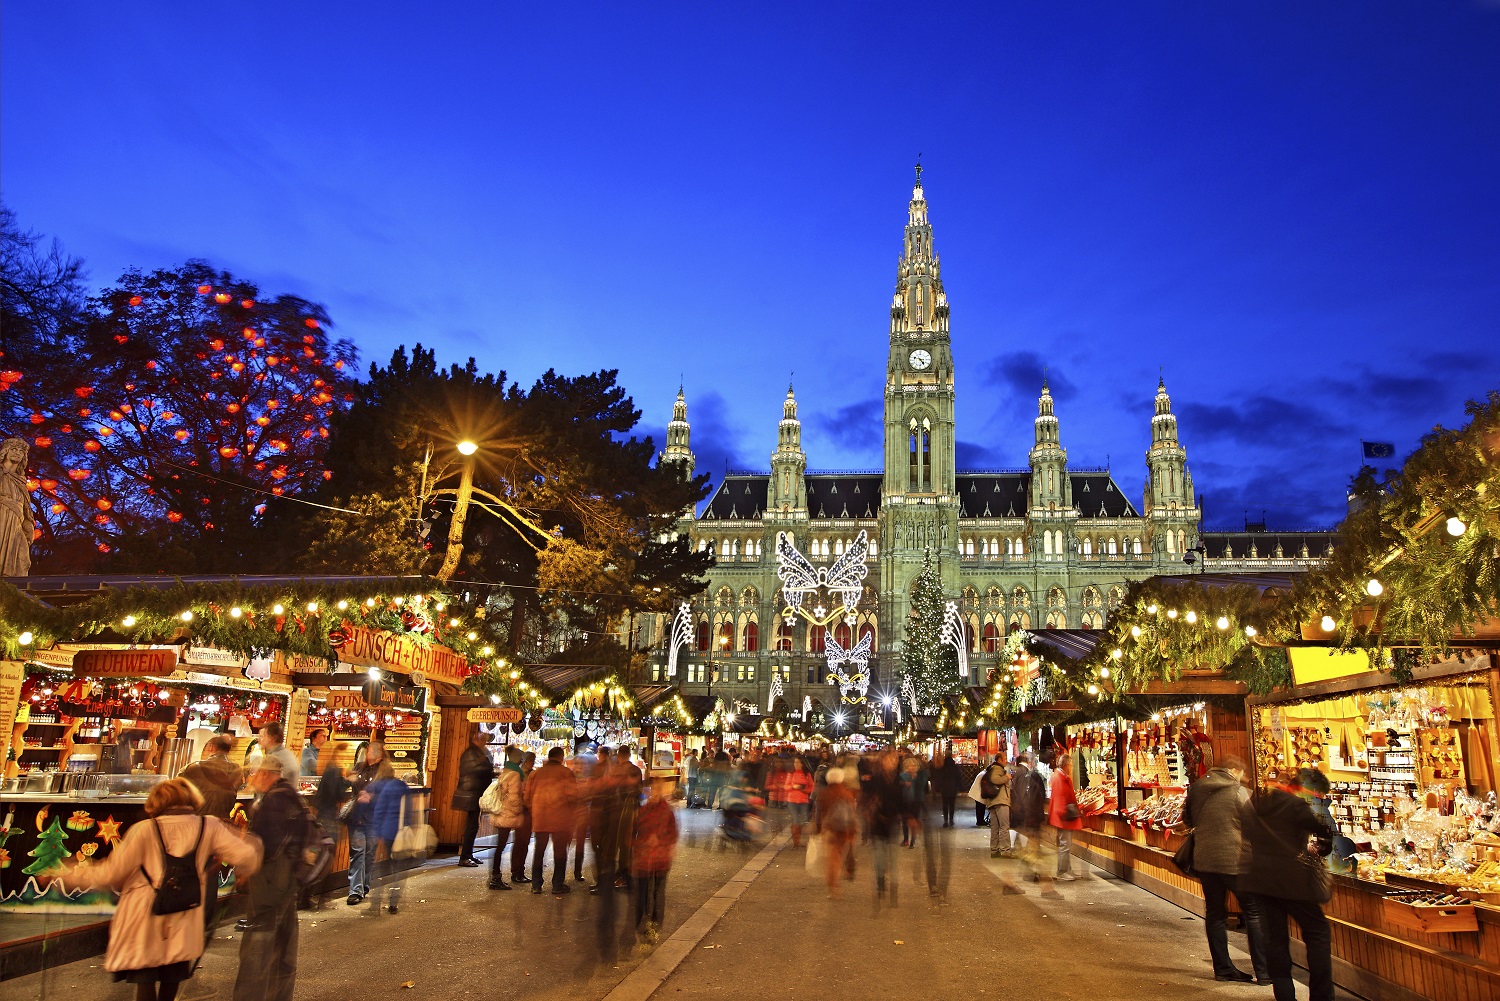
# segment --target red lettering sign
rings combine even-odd
[[[461,685],[467,675],[468,660],[445,646],[423,643],[392,633],[353,625],[346,622],[344,627],[349,639],[337,650],[340,661],[363,666],[376,666],[402,674],[423,673],[431,680]]]
[[[160,676],[170,674],[177,669],[178,655],[175,649],[81,650],[74,654],[73,667],[74,673],[81,676],[106,677]]]

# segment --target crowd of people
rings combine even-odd
[[[680,764],[647,772],[626,747],[587,749],[570,758],[556,746],[543,759],[508,746],[497,771],[482,731],[475,731],[460,761],[451,807],[466,816],[456,864],[477,869],[481,818],[487,815],[495,836],[486,874],[490,890],[570,894],[569,873],[593,895],[599,956],[612,961],[621,948],[649,949],[660,941],[668,883],[680,836],[677,808],[718,811],[721,843],[747,847],[785,830],[793,847],[806,846],[808,866],[835,900],[864,864],[873,872],[876,906],[896,906],[902,850],[924,849],[912,873],[936,904],[946,904],[957,799],[965,790],[975,805],[975,825],[988,828],[990,856],[1021,863],[999,869],[1004,894],[1024,894],[1016,875],[1041,884],[1042,897],[1059,898],[1055,883],[1072,881],[1072,832],[1083,827],[1068,754],[1029,753],[964,767],[942,748],[931,758],[899,746],[862,753],[798,749],[690,751]],[[399,913],[405,867],[396,860],[412,790],[398,777],[381,744],[372,740],[348,772],[339,764],[348,747],[316,732],[298,762],[273,723],[260,733],[261,754],[244,769],[229,762],[232,738],[216,735],[180,777],[156,785],[144,808],[150,822],[133,825],[115,851],[89,872],[92,885],[121,891],[104,967],[137,987],[137,1001],[172,1001],[196,967],[215,928],[220,872],[231,868],[247,892],[235,1001],[289,1001],[295,984],[298,900],[307,903],[309,838],[346,824],[349,838],[348,905],[366,904],[370,916]],[[1216,979],[1272,985],[1277,1001],[1294,1001],[1287,920],[1297,921],[1307,948],[1312,1001],[1333,999],[1328,927],[1307,845],[1326,855],[1332,834],[1328,816],[1315,808],[1327,779],[1312,770],[1252,797],[1241,761],[1230,756],[1190,787],[1183,817],[1193,830],[1192,872],[1203,884],[1209,950]],[[1240,901],[1254,974],[1239,970],[1227,950],[1228,895]],[[242,787],[256,793],[245,832],[229,822]],[[297,790],[300,776],[317,781],[309,806]]]

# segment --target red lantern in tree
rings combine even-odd
[[[221,304],[225,304],[230,301],[231,297],[227,292],[222,292],[215,294],[214,298],[217,303]]]
[[[197,287],[197,293],[201,295],[206,295],[212,291],[212,286],[205,284]]]
[[[112,509],[112,502],[106,498],[101,498],[96,501],[96,507],[101,511],[108,511]]]
[[[246,298],[247,299],[242,299],[240,304],[243,308],[248,309],[252,308],[255,305],[254,300]]]
[[[179,512],[174,510],[168,512],[167,515],[168,520],[174,523],[182,521],[183,515]]]
[[[84,444],[85,449],[90,452],[98,452],[102,446],[96,439],[89,439]]]
[[[85,387],[78,387],[74,389],[74,395],[80,399],[85,399],[91,395],[94,391],[93,387],[83,386]]]
[[[137,295],[132,295],[128,301],[130,306],[140,306],[143,300],[141,296]]]
[[[38,448],[47,448],[51,446],[52,442],[51,438],[47,436],[39,436],[35,439],[35,443]]]

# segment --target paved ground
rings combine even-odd
[[[1168,998],[1173,1000],[1269,998],[1266,989],[1215,983],[1208,966],[1201,921],[1143,891],[1075,862],[1084,878],[1058,887],[1064,900],[1043,900],[1017,862],[990,860],[984,832],[963,826],[932,845],[934,872],[951,871],[946,899],[928,897],[925,848],[897,852],[896,901],[876,898],[869,850],[860,849],[857,878],[831,901],[818,874],[808,874],[802,852],[788,848],[746,853],[721,841],[706,811],[684,813],[685,840],[670,882],[666,934],[653,962],[629,950],[606,962],[595,947],[596,900],[579,888],[564,898],[486,891],[484,871],[437,863],[409,878],[401,914],[376,917],[338,901],[302,917],[297,998],[386,999],[510,998],[630,1001],[647,996],[675,1001],[745,995],[776,999],[821,998],[836,990],[873,998],[1039,996],[1051,999]],[[132,999],[128,985],[113,985],[94,959],[4,983],[0,993],[8,1001],[60,998]],[[223,931],[182,998],[230,998],[238,960],[238,938]],[[1022,886],[1025,896],[1001,895],[1003,879]],[[1245,969],[1249,962],[1232,934],[1230,941]]]

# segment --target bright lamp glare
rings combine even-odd
[[[1321,617],[1320,626],[1323,632],[1333,632],[1336,627],[1336,620],[1330,615],[1325,615]]]
[[[1460,518],[1455,516],[1447,518],[1446,525],[1446,529],[1451,536],[1457,537],[1461,536],[1465,533],[1467,526]]]
[[[1384,589],[1379,579],[1371,578],[1366,585],[1366,592],[1372,597],[1377,597],[1381,595]]]
[[[381,680],[381,671],[377,668],[370,668],[367,673],[368,680],[377,681]]]
[[[465,456],[470,456],[476,453],[478,449],[477,444],[469,440],[464,440],[457,443],[456,447],[459,453]]]

